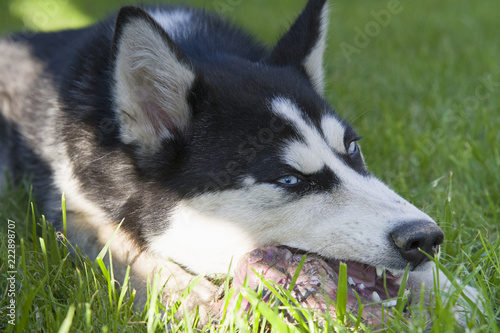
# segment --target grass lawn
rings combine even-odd
[[[499,332],[500,292],[500,44],[498,36],[500,29],[500,2],[495,0],[476,1],[462,0],[420,1],[338,0],[332,4],[330,32],[326,57],[327,98],[342,117],[350,121],[364,138],[361,143],[370,170],[399,193],[434,218],[446,233],[441,259],[445,270],[476,287],[484,297],[484,314],[477,313],[474,303],[466,305],[471,317],[466,324],[468,332]],[[112,272],[99,263],[68,254],[68,246],[56,240],[56,233],[46,223],[30,197],[30,183],[10,186],[0,197],[0,331],[13,332],[151,332],[169,330],[191,332],[194,328],[184,320],[172,320],[175,307],[168,307],[163,318],[153,290],[150,305],[141,313],[132,306],[132,296],[127,288],[118,289],[112,283]],[[47,30],[86,25],[104,17],[120,4],[132,1],[46,0],[1,0],[0,5],[0,33],[24,29]],[[191,0],[183,2],[219,11],[255,33],[271,44],[281,34],[304,4],[306,0]],[[221,325],[205,327],[206,332],[239,331],[263,331],[267,327],[274,331],[347,331],[341,319],[323,318],[326,323],[322,327],[309,311],[302,309],[290,310],[303,316],[295,326],[286,323],[273,307],[260,302],[257,294],[254,301],[256,314],[252,320],[223,320]],[[426,328],[434,332],[453,332],[460,330],[450,310],[457,298],[452,294],[430,311],[431,322],[420,316],[409,322],[397,314],[384,330],[421,332]],[[15,326],[9,324],[10,301],[15,298]],[[9,244],[15,244],[15,257],[8,257]],[[250,325],[265,320],[269,325]],[[358,331],[371,331],[358,326]]]

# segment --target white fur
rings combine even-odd
[[[154,238],[150,243],[149,250],[160,256],[168,255],[171,259],[184,265],[190,270],[198,274],[226,273],[230,266],[231,261],[238,258],[254,249],[254,241],[251,234],[252,230],[239,225],[232,220],[204,210],[213,203],[216,207],[219,199],[224,199],[224,195],[216,195],[213,197],[200,199],[201,205],[197,200],[181,202],[172,214],[169,227],[165,234]],[[238,263],[233,262],[233,267]]]
[[[287,149],[284,149],[283,158],[286,162],[289,165],[296,170],[304,174],[311,174],[321,171],[325,165],[324,161],[321,157],[316,154],[311,155],[311,151],[310,147],[306,144],[302,142],[298,141],[293,141],[288,144]]]
[[[316,43],[312,50],[309,54],[304,60],[303,65],[308,75],[311,79],[313,85],[316,91],[322,96],[324,92],[324,75],[323,62],[324,54],[326,47],[326,40],[328,28],[329,18],[329,11],[328,2],[325,2],[320,18],[321,22],[320,30],[320,34]]]
[[[331,147],[336,150],[337,154],[338,153],[346,154],[346,149],[344,143],[345,129],[341,122],[337,118],[333,116],[328,115],[323,118],[321,123],[321,127],[325,137],[327,143]]]
[[[121,137],[124,143],[139,143],[148,152],[158,150],[163,140],[173,138],[176,132],[184,132],[188,127],[190,116],[190,110],[186,97],[195,77],[190,67],[179,60],[176,54],[157,32],[146,22],[139,18],[126,25],[119,43],[119,51],[117,56],[115,76],[116,85],[115,98],[116,109],[121,126]]]
[[[159,9],[148,12],[162,27],[169,35],[175,38],[177,36],[181,36],[194,30],[189,26],[194,24],[192,17],[192,13],[183,9],[179,9],[168,11]]]

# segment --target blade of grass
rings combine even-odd
[[[295,286],[297,280],[299,276],[303,266],[307,257],[307,255],[303,255],[300,262],[299,263],[292,279],[288,288],[289,291],[291,292]]]
[[[59,330],[58,329],[58,333],[67,333],[69,332],[72,325],[75,312],[75,306],[73,303],[69,308],[66,316]]]
[[[268,305],[257,296],[257,293],[249,288],[245,288],[240,291],[244,298],[248,300],[251,305],[255,306],[256,310],[263,315],[272,326],[275,331],[282,333],[295,332],[299,332],[295,327],[287,325],[279,316],[277,312],[269,307]]]
[[[112,235],[109,239],[105,245],[101,250],[96,258],[96,259],[94,262],[93,269],[96,269],[99,264],[97,263],[96,262],[97,258],[103,258],[107,252],[112,242],[116,236],[121,226],[124,221],[124,219],[122,219],[122,220],[115,229],[115,230]]]
[[[341,262],[339,266],[339,273],[338,288],[336,298],[336,310],[337,318],[341,323],[345,322],[346,309],[347,305],[347,265]]]
[[[281,303],[284,307],[288,309],[298,324],[307,328],[307,324],[305,323],[301,313],[293,310],[301,307],[300,302],[293,297],[290,290],[282,288],[274,281],[266,279],[263,275],[252,269],[253,273],[260,279],[262,285],[266,287],[268,291],[272,293]],[[283,296],[284,293],[286,297]],[[294,304],[289,303],[293,302]]]
[[[37,243],[36,241],[38,237],[37,236],[37,226],[34,208],[32,201],[30,204],[31,208],[32,226],[32,236],[31,240],[33,245],[33,252],[35,256],[35,261],[37,256],[38,251],[37,247]]]
[[[67,243],[67,221],[66,202],[65,195],[64,193],[62,194],[61,203],[62,214],[63,230],[63,234],[62,241],[64,254],[68,253],[66,252],[68,251],[66,241]]]
[[[156,318],[157,308],[156,304],[159,293],[158,284],[159,286],[159,274],[154,274],[154,278],[153,283],[151,287],[151,291],[149,294],[150,297],[149,302],[149,306],[147,314],[147,332],[149,333],[153,333],[155,330],[157,322]]]
[[[402,313],[407,302],[407,297],[405,297],[405,293],[409,274],[409,264],[408,264],[405,269],[405,270],[401,284],[399,288],[398,293],[396,308],[400,313]]]
[[[115,318],[117,320],[120,313],[120,309],[121,309],[124,298],[128,289],[129,278],[130,276],[130,266],[127,266],[127,268],[124,280],[122,286],[121,290],[116,309]]]

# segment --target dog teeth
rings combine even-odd
[[[396,299],[392,299],[394,300],[387,301],[383,303],[385,305],[383,306],[389,307],[393,307],[397,305],[397,301]]]
[[[393,276],[398,277],[403,276],[405,272],[405,270],[390,270],[389,268],[389,271]]]
[[[401,284],[403,280],[403,275],[399,277],[395,280],[394,281],[395,284],[400,285],[401,285]]]
[[[353,277],[348,277],[348,278],[347,280],[350,286],[355,286],[356,284],[352,278]]]
[[[380,296],[379,295],[375,290],[372,294],[372,300],[375,302],[380,302],[381,300]]]
[[[381,278],[383,274],[384,268],[382,267],[377,266],[376,269],[376,271],[377,277]]]
[[[361,284],[358,285],[358,287],[360,290],[364,290],[365,289],[365,285],[361,283]]]

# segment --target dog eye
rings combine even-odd
[[[295,176],[289,175],[288,175],[277,180],[277,182],[282,184],[289,185],[295,185],[301,182],[302,180]]]
[[[351,157],[352,156],[356,155],[359,151],[359,147],[356,141],[352,141],[349,146],[348,149],[348,153]]]

